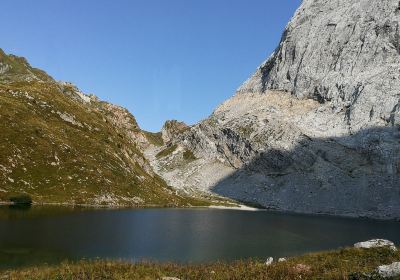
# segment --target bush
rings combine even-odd
[[[190,161],[195,160],[197,159],[193,153],[192,151],[188,150],[186,150],[183,154],[183,158],[186,160]]]
[[[9,200],[15,204],[32,204],[32,199],[29,195],[23,194],[21,195],[17,195],[12,197],[11,196]]]
[[[177,145],[176,144],[171,146],[170,146],[159,152],[156,156],[157,160],[158,159],[171,155],[177,148]]]

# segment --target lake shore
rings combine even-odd
[[[385,248],[362,249],[352,248],[346,248],[333,251],[310,254],[298,257],[289,258],[284,261],[275,261],[269,264],[262,260],[246,260],[231,262],[219,262],[204,264],[188,264],[166,263],[147,262],[131,263],[123,261],[101,260],[84,260],[76,262],[66,262],[56,265],[47,265],[0,271],[1,279],[7,279],[11,280],[18,279],[168,279],[167,277],[176,277],[171,279],[249,279],[255,280],[260,279],[367,279],[368,275],[373,276],[378,266],[400,261],[400,252]]]

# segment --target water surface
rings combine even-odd
[[[209,209],[140,209],[118,210],[99,210],[35,207],[28,209],[14,209],[7,207],[0,207],[0,267],[6,267],[30,264],[46,263],[54,263],[67,259],[74,260],[84,258],[101,258],[122,259],[135,261],[144,259],[149,260],[187,262],[207,262],[219,260],[228,261],[247,258],[283,257],[353,245],[356,242],[374,238],[385,238],[400,244],[400,222],[395,222],[275,213],[266,211],[255,212]]]

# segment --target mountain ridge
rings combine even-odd
[[[169,205],[184,206],[209,204],[205,200],[187,197],[170,188],[160,177],[155,174],[142,152],[144,148],[151,144],[146,135],[139,127],[134,117],[124,108],[99,100],[95,95],[86,95],[71,83],[57,82],[43,71],[32,67],[25,58],[9,55],[0,50],[0,127],[2,134],[0,145],[0,201],[7,202],[12,196],[29,195],[35,203],[56,203],[78,205],[130,206]]]

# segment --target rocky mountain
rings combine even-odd
[[[171,185],[189,192],[201,191],[214,193],[267,208],[286,211],[380,218],[400,218],[400,23],[400,4],[398,0],[304,0],[287,27],[276,50],[237,91],[235,95],[220,106],[209,118],[179,133],[174,133],[168,144],[156,149],[149,149],[145,152],[155,171]],[[190,160],[185,159],[184,153],[193,153]]]
[[[86,95],[70,83],[57,82],[44,72],[31,67],[24,58],[7,55],[0,49],[0,202],[6,202],[13,196],[30,195],[35,203],[57,203],[136,206],[151,205],[175,205],[182,206],[203,204],[207,202],[181,195],[170,187],[158,176],[153,171],[147,160],[141,151],[158,139],[156,135],[142,131],[134,118],[126,109],[100,100],[93,95]]]

